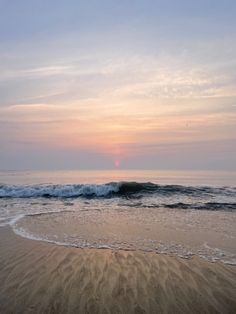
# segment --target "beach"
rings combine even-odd
[[[187,259],[150,252],[116,250],[106,249],[82,249],[56,245],[39,241],[35,241],[16,236],[9,227],[0,228],[0,313],[236,313],[236,267],[219,263],[211,263],[198,257]]]
[[[236,314],[236,17],[236,1],[187,0],[171,1],[152,0],[126,1],[39,0],[0,1],[0,256],[0,314]]]
[[[135,171],[112,173],[108,171],[92,172],[0,172],[2,182],[0,186],[0,314],[25,313],[113,313],[161,313],[180,314],[218,313],[223,314],[236,313],[236,188],[234,175],[214,173],[168,173]]]

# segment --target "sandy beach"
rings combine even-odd
[[[29,240],[15,235],[9,227],[0,228],[0,313],[236,313],[236,267],[224,265],[220,263],[211,263],[196,257],[187,260],[162,254],[146,253],[135,251],[122,251],[86,249],[81,249],[59,246],[38,241]]]
[[[232,314],[236,314],[236,19],[236,1],[188,0],[171,1],[153,0],[126,1],[38,0],[0,1],[0,314]]]

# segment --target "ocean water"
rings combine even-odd
[[[8,171],[0,171],[0,228],[8,225],[19,235],[32,239],[62,245],[79,247],[150,251],[158,253],[177,255],[183,258],[189,258],[195,254],[212,262],[216,261],[236,265],[236,172],[178,171],[102,171],[56,171],[52,172]]]

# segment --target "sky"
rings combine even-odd
[[[0,170],[45,169],[185,169],[236,170],[236,1],[218,0],[135,0],[91,0],[87,1],[75,0],[0,0]]]

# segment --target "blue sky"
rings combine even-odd
[[[235,169],[236,145],[236,5],[235,1],[101,1],[0,1],[0,146],[0,169],[31,169],[112,168],[118,159],[121,168],[222,169]]]

